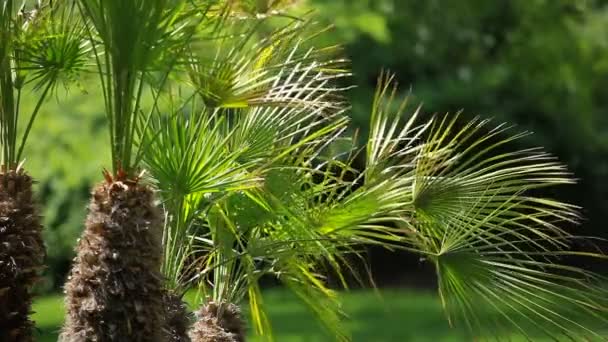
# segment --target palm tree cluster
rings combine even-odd
[[[24,151],[30,130],[44,102],[57,86],[73,79],[76,73],[85,66],[88,47],[80,28],[71,14],[76,8],[72,6],[53,6],[52,2],[22,3],[12,0],[5,0],[0,5],[0,144],[1,148],[0,185],[0,341],[31,341],[33,324],[29,319],[33,286],[37,281],[44,264],[45,250],[42,237],[42,227],[32,193],[33,178],[24,169]],[[31,111],[24,109],[23,100],[30,97],[36,104]]]
[[[338,341],[350,341],[336,287],[348,288],[351,278],[363,283],[366,275],[356,265],[369,245],[415,253],[435,267],[441,300],[450,324],[463,324],[479,336],[497,336],[514,330],[530,340],[535,328],[553,338],[603,338],[593,321],[603,325],[608,318],[603,277],[559,261],[567,256],[603,259],[602,253],[574,249],[575,242],[583,240],[562,228],[580,221],[579,207],[543,196],[547,187],[575,183],[565,167],[541,149],[512,150],[513,142],[526,136],[509,126],[479,119],[465,122],[456,115],[427,115],[398,96],[398,88],[391,73],[381,73],[373,102],[369,134],[363,147],[351,132],[345,92],[350,90],[348,61],[341,57],[340,47],[322,44],[322,29],[311,14],[296,15],[286,10],[294,1],[264,0],[80,0],[60,6],[39,3],[31,13],[13,7],[11,0],[0,9],[0,80],[3,168],[0,177],[0,243],[12,248],[0,250],[0,341],[30,340],[32,324],[28,319],[31,287],[42,264],[43,251],[39,220],[32,199],[31,181],[20,165],[23,147],[36,114],[59,80],[69,79],[86,67],[98,76],[108,125],[112,167],[92,192],[89,211],[66,288],[67,318],[60,338],[64,341],[245,341],[247,328],[243,311],[248,311],[248,323],[258,335],[272,341],[272,330],[264,302],[261,280],[274,279],[295,294]],[[20,92],[27,79],[41,95],[18,146],[16,140]],[[198,310],[192,315],[182,300],[186,291],[196,289]],[[497,315],[483,315],[486,307],[494,309]]]

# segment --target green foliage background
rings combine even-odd
[[[26,148],[26,155],[31,157],[25,161],[27,167],[38,182],[37,193],[41,204],[45,230],[44,234],[48,256],[47,263],[48,267],[47,276],[41,286],[44,291],[62,286],[73,256],[76,240],[82,231],[91,185],[102,180],[101,173],[103,167],[109,167],[110,156],[107,147],[108,134],[106,133],[101,95],[94,90],[90,94],[75,88],[69,92],[59,91],[56,95],[57,101],[53,100],[46,105],[31,135],[31,141]]]
[[[385,0],[308,0],[301,9],[315,8],[321,21],[336,26],[325,36],[328,41],[344,43],[345,53],[352,61],[356,88],[351,91],[354,125],[366,133],[375,82],[381,68],[387,68],[397,73],[402,88],[410,89],[411,103],[424,103],[425,112],[456,112],[464,108],[466,117],[478,115],[517,124],[520,129],[535,131],[524,144],[544,146],[566,163],[580,180],[579,185],[562,190],[557,196],[582,206],[587,220],[583,227],[585,233],[602,234],[602,224],[608,216],[608,88],[608,2],[596,0],[515,0],[498,2],[478,0],[447,1]],[[61,286],[73,255],[73,248],[82,228],[88,194],[92,184],[101,180],[102,167],[111,167],[104,122],[102,99],[98,90],[90,87],[96,80],[85,75],[79,88],[56,93],[57,105],[51,100],[45,107],[32,133],[26,154],[31,157],[25,163],[39,182],[38,191],[43,208],[49,268],[43,290]]]

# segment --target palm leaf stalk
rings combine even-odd
[[[85,66],[87,47],[82,38],[82,27],[73,16],[73,10],[66,6],[53,6],[48,2],[39,2],[30,7],[12,0],[8,0],[0,4],[0,143],[1,147],[0,186],[0,243],[3,247],[0,251],[0,341],[32,341],[33,322],[29,320],[32,297],[32,289],[42,271],[45,254],[40,219],[33,197],[32,185],[34,181],[23,167],[24,148],[27,144],[29,133],[45,101],[61,81],[69,81]],[[34,109],[28,114],[22,105],[23,100],[33,94],[28,93],[33,89],[37,98]]]
[[[603,254],[574,249],[575,243],[584,240],[559,227],[579,222],[578,207],[539,195],[547,187],[571,184],[575,182],[564,166],[540,149],[508,150],[527,134],[511,134],[511,127],[477,119],[459,126],[459,115],[421,119],[419,107],[403,121],[408,102],[395,102],[397,89],[390,75],[381,77],[374,100],[369,140],[365,148],[366,168],[357,172],[351,165],[359,149],[346,149],[346,153],[337,153],[334,147],[348,141],[343,133],[346,125],[340,103],[332,101],[337,88],[293,84],[302,93],[286,101],[239,101],[239,107],[220,99],[235,98],[236,91],[200,92],[204,109],[158,121],[159,137],[145,153],[146,163],[161,192],[168,214],[165,227],[165,240],[179,236],[179,242],[165,251],[166,274],[181,291],[198,285],[201,299],[208,301],[192,331],[192,340],[209,341],[214,337],[232,341],[242,339],[232,323],[239,313],[233,306],[248,298],[252,323],[258,333],[272,340],[258,279],[272,274],[303,300],[340,342],[351,339],[341,324],[340,301],[323,276],[330,271],[347,287],[346,277],[355,272],[349,261],[352,256],[364,258],[362,246],[371,244],[416,252],[435,266],[439,282],[439,290],[450,324],[464,323],[475,336],[500,339],[502,333],[514,329],[529,340],[541,333],[555,339],[603,338],[595,327],[607,324],[606,291],[598,285],[602,277],[582,269],[559,262],[564,256],[604,258]],[[291,79],[279,77],[275,86],[262,89],[279,89]],[[258,74],[236,73],[246,82]],[[199,82],[198,87],[209,90],[214,82]],[[311,68],[319,73],[311,79],[325,79],[320,69]],[[168,147],[175,158],[162,159]],[[498,315],[487,315],[486,307],[494,309]],[[207,77],[210,73],[195,71],[193,75]],[[210,93],[223,95],[208,101]]]
[[[88,24],[88,35],[93,47],[105,105],[112,159],[112,171],[103,171],[105,180],[93,189],[88,215],[69,279],[65,286],[67,315],[62,334],[63,341],[165,341],[174,331],[166,324],[173,324],[181,309],[165,291],[160,270],[162,258],[162,215],[156,204],[153,189],[140,181],[139,154],[134,144],[137,127],[146,127],[148,116],[146,106],[153,108],[158,104],[159,92],[153,87],[163,88],[168,81],[170,73],[180,61],[184,48],[194,37],[205,16],[188,1],[158,0],[80,0],[77,5]]]

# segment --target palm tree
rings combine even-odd
[[[83,44],[81,26],[73,20],[71,8],[40,1],[33,6],[18,5],[12,0],[6,0],[0,5],[0,144],[2,149],[0,171],[0,243],[3,247],[0,251],[0,341],[31,341],[33,324],[28,317],[31,309],[32,289],[42,270],[45,253],[39,216],[32,194],[33,179],[24,169],[24,151],[31,128],[45,101],[61,81],[70,80],[84,66],[87,47]],[[22,105],[31,90],[36,91],[35,108],[28,114]]]
[[[345,288],[349,274],[357,276],[351,258],[363,257],[363,246],[372,245],[415,252],[435,267],[443,306],[451,324],[464,324],[476,335],[491,337],[515,329],[530,340],[537,331],[554,338],[602,338],[590,320],[606,323],[606,292],[598,284],[602,277],[558,261],[567,256],[602,258],[601,254],[571,249],[580,239],[559,226],[579,222],[578,207],[543,196],[541,189],[575,182],[564,167],[540,149],[510,150],[510,145],[527,134],[511,133],[512,128],[478,119],[462,123],[458,115],[436,116],[423,120],[419,108],[408,114],[408,103],[395,101],[397,88],[389,74],[380,78],[372,112],[368,142],[363,149],[355,147],[356,137],[347,136],[346,109],[334,80],[348,75],[342,60],[331,57],[335,49],[309,47],[307,20],[295,20],[266,36],[258,43],[250,42],[258,25],[248,34],[218,40],[216,58],[190,58],[190,91],[181,89],[171,95],[172,110],[154,112],[149,129],[140,141],[147,170],[160,193],[166,213],[163,236],[164,256],[162,268],[170,289],[179,296],[194,285],[199,291],[199,317],[189,333],[192,341],[243,341],[245,337],[239,304],[248,299],[251,324],[259,335],[273,339],[258,280],[265,276],[273,276],[301,299],[340,342],[351,339],[342,324],[340,297],[328,286],[325,276],[331,272]],[[356,170],[352,163],[363,152],[366,162],[364,170]],[[484,315],[485,307],[495,308],[496,315]]]
[[[77,5],[88,24],[90,40],[93,45],[105,106],[112,156],[112,170],[103,172],[105,180],[93,189],[89,212],[68,282],[65,286],[67,317],[61,338],[66,341],[159,341],[164,339],[163,279],[160,273],[161,255],[162,216],[156,205],[153,190],[140,181],[139,154],[133,143],[137,127],[146,123],[145,106],[155,107],[159,98],[157,88],[162,89],[172,69],[179,61],[180,52],[207,16],[189,0],[80,0]],[[148,89],[152,95],[147,98]]]
[[[196,55],[194,50],[187,66],[193,91],[184,91],[187,95],[186,104],[177,105],[170,115],[163,115],[161,111],[156,112],[151,121],[149,130],[140,143],[144,147],[144,159],[161,194],[168,216],[164,237],[165,257],[162,267],[169,289],[179,297],[195,282],[183,278],[191,272],[187,266],[192,250],[198,248],[188,233],[190,229],[198,229],[194,223],[200,216],[198,206],[207,201],[204,194],[216,194],[221,197],[225,191],[239,191],[257,187],[272,160],[270,153],[279,153],[282,158],[301,146],[310,143],[346,121],[342,119],[334,120],[337,114],[343,110],[338,90],[328,86],[330,81],[348,75],[341,68],[345,60],[328,58],[337,52],[335,46],[321,49],[305,48],[307,38],[306,31],[312,24],[308,21],[289,21],[255,45],[253,37],[260,22],[247,18],[238,18],[235,26],[238,34],[224,34],[222,39],[212,40],[217,50],[209,60],[209,45],[205,55]],[[244,332],[237,307],[231,304],[233,294],[218,292],[212,301],[198,311],[202,317],[193,329],[192,336],[210,334],[205,340],[217,340],[221,334],[239,336]],[[277,138],[280,145],[272,149]],[[225,327],[208,327],[211,323]],[[218,316],[228,314],[232,317],[222,318]],[[221,331],[229,325],[229,332]]]

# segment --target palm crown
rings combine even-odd
[[[274,19],[270,16],[232,16],[229,10],[202,53],[195,43],[185,50],[187,57],[182,70],[188,81],[168,90],[164,107],[156,106],[137,140],[149,176],[159,190],[166,210],[163,271],[171,288],[180,293],[196,285],[203,300],[233,303],[248,299],[252,323],[259,334],[272,338],[259,284],[260,278],[272,275],[298,296],[341,341],[349,338],[341,323],[340,299],[323,278],[331,272],[347,287],[347,276],[355,273],[351,257],[362,257],[362,246],[371,244],[418,253],[435,266],[441,298],[450,322],[463,322],[475,332],[509,326],[528,337],[527,320],[551,336],[601,336],[580,321],[580,313],[605,321],[604,290],[596,285],[599,277],[580,268],[560,264],[558,259],[567,255],[600,258],[597,254],[569,249],[577,238],[559,226],[579,221],[578,207],[539,195],[537,189],[574,182],[564,166],[539,149],[509,151],[512,142],[527,134],[510,133],[513,128],[479,119],[462,123],[456,114],[423,118],[419,109],[410,112],[407,101],[396,101],[397,89],[389,73],[380,77],[371,115],[370,131],[365,148],[356,148],[356,139],[347,134],[348,121],[339,80],[348,76],[344,60],[336,57],[336,47],[315,47],[309,38],[316,28],[309,20],[280,17],[287,22],[270,31],[259,22]],[[358,171],[353,165],[355,157],[364,154],[366,167]],[[494,308],[499,316],[479,315],[482,305]]]

